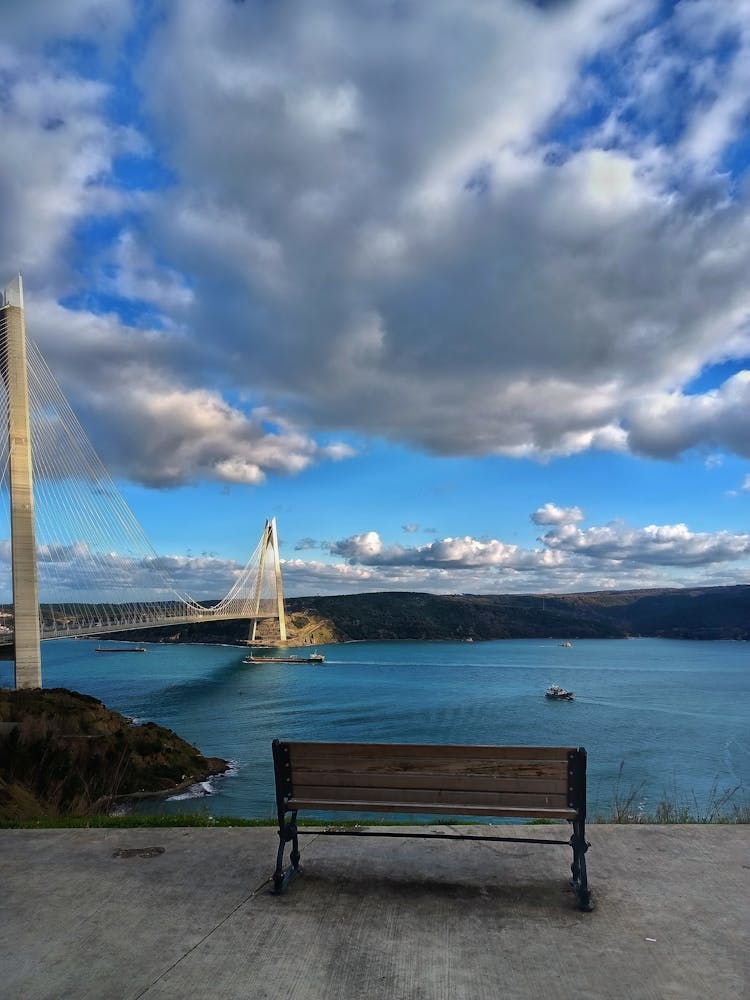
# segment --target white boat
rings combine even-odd
[[[545,692],[545,697],[551,700],[565,700],[570,701],[574,700],[574,694],[572,691],[568,691],[556,684],[551,684]]]
[[[559,646],[568,648],[572,647],[572,642],[566,640],[559,642]]]

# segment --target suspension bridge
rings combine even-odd
[[[26,334],[22,281],[19,276],[0,292],[0,491],[0,655],[14,660],[14,682],[17,689],[42,687],[40,640],[95,635],[174,624],[249,619],[249,642],[254,642],[259,620],[278,620],[279,642],[287,642],[276,519],[267,520],[255,550],[242,570],[237,570],[223,599],[199,602],[176,584],[173,560],[158,555],[96,453],[37,346]]]

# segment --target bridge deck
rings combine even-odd
[[[216,621],[254,621],[278,619],[278,614],[262,613],[255,615],[240,615],[228,613],[210,614],[202,615],[176,615],[157,620],[144,620],[118,622],[110,621],[105,623],[81,625],[77,627],[57,628],[41,627],[41,639],[46,640],[104,635],[114,632],[133,631],[151,628]],[[13,630],[0,633],[0,645],[11,645],[14,641]]]

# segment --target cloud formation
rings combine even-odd
[[[692,533],[685,524],[665,525],[651,525],[638,529],[616,524],[582,530],[570,524],[557,527],[543,536],[541,540],[551,551],[587,556],[596,559],[637,564],[650,564],[662,566],[708,566],[742,559],[750,555],[750,534],[721,531],[714,533]]]
[[[570,524],[582,520],[584,516],[583,512],[580,507],[563,508],[548,502],[532,513],[531,518],[532,522],[537,525],[549,525]]]
[[[689,394],[690,381],[715,360],[749,354],[746,272],[750,254],[747,196],[729,185],[720,160],[742,124],[746,10],[725,8],[708,34],[708,5],[698,2],[653,26],[654,4],[607,1],[543,8],[517,3],[490,10],[446,1],[418,9],[366,9],[325,2],[294,17],[248,5],[206,6],[186,0],[160,25],[144,67],[151,123],[188,183],[170,191],[154,214],[154,232],[182,269],[197,276],[199,300],[219,310],[225,333],[217,364],[250,339],[253,377],[292,392],[313,423],[351,427],[447,455],[552,455],[611,448],[670,458],[691,447],[747,448],[742,376],[720,387],[715,407],[706,393]],[[621,96],[609,95],[609,115],[592,127],[577,125],[567,146],[559,137],[563,123],[589,112],[616,65]],[[680,73],[690,82],[669,142],[663,132],[668,100],[649,112],[659,94],[671,96]],[[208,293],[220,269],[230,297],[226,311]],[[599,76],[584,67],[595,52],[607,68]],[[660,431],[653,418],[668,410],[672,429]],[[738,49],[725,52],[728,33]]]
[[[99,552],[87,542],[79,541],[71,544],[40,544],[37,548],[40,595],[41,602],[72,604],[82,602],[143,604],[152,601],[174,601],[178,595],[188,595],[195,600],[215,600],[224,596],[241,576],[244,566],[232,559],[222,559],[208,554],[155,556],[113,551]],[[0,543],[0,593],[3,601],[12,600],[9,542],[4,538]]]
[[[506,568],[518,571],[537,568],[542,565],[552,566],[560,560],[555,552],[542,550],[526,551],[515,545],[509,545],[497,540],[480,540],[469,537],[441,539],[426,545],[413,547],[393,546],[384,546],[378,533],[374,530],[330,544],[330,554],[345,557],[352,565],[405,566],[421,566],[445,569],[476,569],[482,567]]]
[[[33,328],[44,349],[63,358],[61,380],[123,475],[157,487],[206,478],[249,483],[347,454],[348,444],[320,445],[320,433],[373,435],[440,455],[549,458],[602,449],[670,459],[695,448],[749,455],[750,214],[740,146],[749,109],[750,4],[695,0],[666,9],[654,0],[482,4],[364,5],[331,0],[298,6],[180,0],[151,20],[134,0],[73,0],[61,5],[12,0],[3,9],[0,265],[11,274],[20,265],[37,302]],[[126,99],[115,93],[117,63],[135,36]],[[91,392],[73,359],[83,345],[101,393]],[[712,367],[729,361],[739,370],[710,384]],[[59,349],[60,331],[71,332],[70,352]],[[116,388],[121,412],[107,415]],[[162,179],[146,182],[147,165]]]
[[[550,528],[539,538],[540,548],[528,549],[496,539],[446,538],[418,546],[387,545],[377,531],[369,531],[327,544],[329,553],[346,561],[338,564],[318,564],[320,587],[337,581],[345,590],[353,580],[363,589],[426,589],[447,592],[513,592],[572,591],[665,585],[665,580],[677,585],[734,583],[734,564],[750,565],[750,534],[741,532],[693,532],[684,524],[648,525],[639,529],[619,522],[586,528],[578,527],[585,515],[580,507],[563,508],[548,502],[531,515],[532,522]],[[293,577],[302,569],[293,562],[287,564]],[[306,573],[314,573],[312,563]]]
[[[685,523],[635,527],[619,522],[581,528],[584,515],[580,507],[564,508],[549,502],[536,510],[559,515],[542,523],[548,528],[534,548],[468,536],[438,539],[428,544],[409,546],[386,543],[374,529],[329,543],[303,538],[293,549],[298,553],[320,548],[329,558],[310,559],[281,557],[286,596],[299,596],[385,590],[429,591],[440,593],[541,593],[736,583],[737,568],[750,570],[750,534],[743,532],[692,532]],[[98,552],[86,541],[39,543],[38,554],[42,600],[96,600],[109,601],[170,599],[175,591],[201,600],[221,598],[239,578],[243,564],[205,553],[198,556],[178,554],[159,556],[121,551]],[[0,539],[0,588],[7,596],[10,586],[10,545]]]

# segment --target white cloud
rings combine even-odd
[[[750,535],[739,532],[693,532],[684,524],[632,527],[620,522],[581,529],[570,514],[551,523],[538,548],[528,549],[495,539],[476,539],[469,536],[439,539],[428,545],[410,546],[388,545],[374,529],[330,544],[303,538],[294,550],[328,549],[335,560],[282,559],[285,589],[288,596],[385,590],[424,590],[439,593],[540,593],[737,583],[738,570],[750,576]],[[168,598],[167,578],[175,590],[198,599],[217,598],[226,593],[244,568],[238,563],[208,554],[159,556],[95,552],[87,542],[40,542],[40,583],[46,599],[69,600],[83,591],[102,600],[121,601],[131,592],[140,600]],[[9,560],[8,543],[0,540],[0,582],[6,590],[11,583],[4,567]]]
[[[160,487],[178,485],[200,477],[232,483],[259,484],[270,471],[283,475],[295,474],[327,457],[326,450],[311,438],[263,408],[246,413],[227,404],[218,393],[202,389],[191,389],[156,378],[148,372],[134,369],[126,375],[137,380],[137,385],[108,417],[109,427],[104,429],[111,441],[110,450],[120,449],[114,460],[125,465],[130,476],[146,484]],[[342,457],[340,445],[334,452],[334,457]],[[275,423],[279,429],[270,431],[268,423]],[[101,414],[107,412],[102,399]]]
[[[139,149],[143,140],[130,128],[107,122],[105,104],[110,90],[105,82],[81,73],[70,54],[82,43],[93,45],[106,65],[131,23],[132,6],[127,0],[77,0],[51,5],[42,0],[5,0],[2,9],[2,37],[0,41],[0,82],[3,94],[0,111],[3,141],[0,145],[0,216],[4,221],[0,234],[0,268],[8,277],[21,268],[34,288],[52,284],[60,294],[71,277],[65,266],[74,227],[85,217],[120,209],[128,200],[107,181],[114,156]]]
[[[649,525],[639,528],[617,522],[602,526],[578,527],[583,515],[579,507],[563,508],[549,502],[530,515],[533,522],[551,527],[539,540],[540,548],[528,549],[496,539],[477,539],[470,536],[440,539],[426,545],[408,546],[386,544],[374,529],[331,543],[319,543],[335,557],[343,557],[344,563],[311,563],[305,572],[294,560],[290,565],[296,594],[304,579],[312,591],[336,592],[337,583],[346,590],[354,582],[368,590],[395,589],[485,593],[512,592],[565,592],[662,586],[717,585],[737,582],[738,567],[750,575],[750,534],[739,532],[692,532],[685,524]]]
[[[8,276],[21,268],[30,278],[33,287],[65,274],[63,259],[73,229],[82,218],[109,210],[122,203],[122,197],[105,183],[115,153],[126,150],[131,140],[128,132],[106,124],[101,113],[107,90],[99,83],[70,75],[60,77],[42,64],[30,69],[26,61],[15,55],[4,64],[0,48],[0,77],[4,82],[4,98],[0,105],[0,125],[4,139],[0,147],[0,214],[4,220],[0,237],[0,263]]]
[[[583,201],[588,204],[588,211],[606,213],[611,224],[616,224],[620,215],[626,219],[634,211],[639,209],[648,199],[647,191],[636,175],[636,161],[629,156],[609,150],[593,149],[573,158],[566,169],[575,173],[575,184]]]
[[[638,564],[651,564],[661,566],[704,566],[744,559],[750,554],[750,534],[723,531],[712,533],[692,533],[685,524],[665,525],[651,525],[637,529],[618,523],[582,530],[569,523],[552,529],[540,539],[550,550],[586,556],[591,558]]]
[[[189,595],[195,600],[218,599],[225,595],[241,575],[244,567],[235,561],[210,555],[169,555],[157,556],[121,551],[101,552],[88,541],[79,540],[71,543],[42,543],[37,546],[40,598],[43,603],[73,604],[83,601],[118,604],[127,602],[142,604],[151,601],[174,601],[177,594]],[[6,538],[0,541],[0,594],[3,600],[11,600],[10,547]]]
[[[667,27],[637,35],[653,5],[606,2],[564,5],[545,13],[530,3],[472,8],[445,1],[428,8],[368,11],[328,1],[294,18],[240,4],[210,7],[188,0],[171,9],[154,38],[143,76],[152,126],[185,182],[160,199],[152,233],[170,258],[195,279],[196,306],[190,321],[198,329],[217,321],[223,333],[214,345],[214,365],[273,391],[290,393],[309,420],[329,427],[343,425],[445,454],[553,455],[640,445],[632,428],[643,394],[676,393],[708,363],[746,348],[750,298],[744,278],[750,258],[747,204],[739,197],[729,210],[709,161],[679,191],[672,183],[679,156],[655,137],[625,129],[626,98],[612,120],[609,146],[597,145],[596,131],[559,166],[545,160],[548,149],[537,137],[577,86],[584,59],[638,36],[632,63],[650,71],[653,91],[670,68]],[[703,443],[712,429],[698,419],[663,452]],[[673,36],[688,39],[697,22],[682,15],[668,27]],[[629,101],[645,100],[646,90],[632,72]],[[212,284],[228,290],[225,303],[211,295]]]
[[[703,89],[708,92],[708,99],[703,101],[692,118],[681,146],[681,151],[696,161],[715,165],[726,148],[744,126],[747,113],[750,108],[750,68],[748,64],[747,53],[750,48],[750,4],[745,0],[719,7],[708,0],[694,0],[690,4],[679,4],[676,20],[694,49],[705,51],[706,46],[720,44],[722,38],[730,38],[739,51],[728,66],[718,65],[689,67],[696,76],[704,67]]]
[[[105,279],[102,283],[102,290],[109,290],[127,300],[142,300],[157,308],[163,313],[174,312],[178,314],[193,301],[193,294],[182,276],[173,270],[154,261],[151,249],[145,245],[143,239],[130,230],[123,230],[117,239],[114,256],[116,271],[111,281]]]
[[[682,3],[659,19],[653,0],[604,0],[543,6],[532,3],[361,6],[327,0],[290,12],[280,6],[180,0],[142,33],[146,57],[131,66],[140,94],[139,131],[108,119],[109,74],[139,7],[121,0],[78,0],[54,5],[16,0],[4,6],[0,167],[0,265],[27,272],[32,333],[50,349],[89,427],[104,408],[85,383],[82,360],[104,393],[117,386],[121,411],[101,425],[121,452],[120,470],[145,482],[167,484],[202,476],[252,484],[272,470],[291,472],[351,453],[346,444],[316,445],[314,428],[373,434],[443,455],[553,456],[612,449],[670,459],[693,447],[748,454],[747,377],[739,374],[711,392],[688,389],[707,365],[750,356],[750,214],[747,189],[730,184],[722,157],[745,128],[750,59],[750,4]],[[61,345],[49,304],[30,305],[75,289],[77,279],[68,256],[79,224],[106,217],[121,230],[86,266],[94,291],[148,306],[159,330],[126,330],[110,316],[60,310],[57,319],[73,338]],[[117,154],[155,152],[175,178],[171,186],[146,194],[116,188],[110,172]],[[93,79],[48,43],[72,38],[92,43],[102,79]],[[609,105],[601,123],[556,130],[562,115],[589,112],[599,98]],[[259,407],[295,416],[281,431],[269,433]],[[173,447],[166,470],[152,441]],[[221,396],[251,399],[245,414]],[[606,69],[597,77],[590,67],[595,57]]]
[[[670,458],[694,446],[721,447],[746,457],[750,455],[750,371],[743,370],[728,379],[717,389],[698,395],[685,395],[678,391],[668,394],[644,395],[631,409],[628,436],[630,447],[633,451],[655,457]]]
[[[146,485],[163,488],[202,479],[257,485],[271,473],[290,476],[322,461],[342,461],[356,453],[345,441],[323,444],[266,406],[231,405],[216,391],[190,384],[203,374],[195,354],[180,329],[156,330],[126,328],[113,316],[99,317],[62,308],[44,299],[29,309],[30,320],[41,335],[43,349],[66,394],[76,397],[78,413],[90,429],[92,444],[113,476],[123,475]],[[182,370],[170,375],[168,361],[175,351],[183,353]]]
[[[584,516],[583,511],[577,506],[564,508],[548,502],[531,514],[531,519],[534,524],[541,525],[554,524],[552,525],[567,524],[571,524],[583,520]]]

